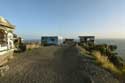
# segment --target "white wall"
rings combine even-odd
[[[8,38],[8,48],[10,49],[14,48],[13,35],[10,31],[7,36]]]

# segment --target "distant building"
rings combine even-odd
[[[80,43],[87,44],[94,44],[95,40],[95,36],[79,36],[80,42]]]
[[[66,45],[71,46],[75,45],[75,40],[73,39],[68,39],[68,38],[64,40],[63,44]]]
[[[41,44],[46,45],[60,45],[62,42],[62,37],[56,36],[42,36],[41,39]]]

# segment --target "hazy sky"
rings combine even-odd
[[[62,36],[75,37],[78,35],[94,35],[98,37],[96,38],[125,38],[125,0],[0,0],[0,15],[9,20],[12,24],[16,25],[16,29],[15,32],[21,36],[25,38],[40,38],[40,36],[45,35],[57,35],[57,34]]]

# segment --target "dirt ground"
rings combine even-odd
[[[92,60],[89,59],[81,56],[80,53],[79,49],[75,47],[64,47],[51,46],[47,47],[43,47],[32,50],[27,51],[23,53],[17,54],[15,54],[15,58],[8,63],[9,67],[9,71],[5,72],[5,76],[4,77],[0,77],[0,83],[119,83],[117,79],[116,79],[107,71],[93,64]]]
[[[79,53],[78,49],[77,49],[73,47],[43,47],[41,48],[40,48],[28,51],[24,53],[16,54],[14,60],[10,61],[9,66],[10,67],[9,71],[6,72],[4,77],[0,77],[0,83],[91,83],[91,79],[86,75],[81,73],[79,70]]]

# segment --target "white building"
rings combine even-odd
[[[41,43],[44,45],[59,45],[63,43],[63,38],[59,36],[42,36],[41,39]]]
[[[11,25],[7,20],[2,17],[0,17],[0,64],[1,62],[2,57],[3,59],[3,55],[5,57],[6,56],[13,55],[14,48],[13,35],[13,31],[15,28],[15,26]]]

